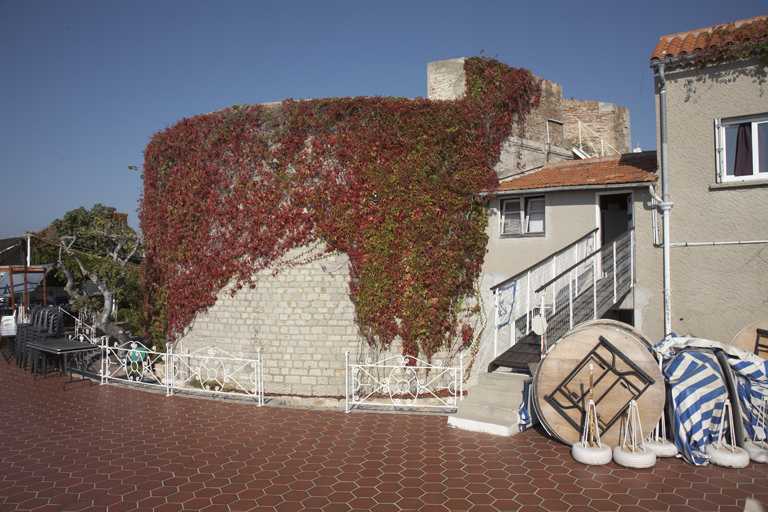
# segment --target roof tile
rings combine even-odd
[[[651,183],[657,180],[657,160],[655,151],[649,151],[638,153],[630,153],[622,155],[570,161],[548,164],[536,171],[504,181],[499,185],[498,192],[528,190],[550,188],[580,186],[591,186],[617,184]]]
[[[723,24],[661,37],[651,56],[651,62],[674,57],[690,57],[704,51],[717,51],[733,45],[752,44],[762,41],[768,41],[768,14],[758,17]],[[753,32],[757,30],[756,38],[750,38],[748,35],[751,30]]]

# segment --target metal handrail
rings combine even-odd
[[[593,258],[597,251],[584,258],[559,274],[559,275],[550,280],[546,283],[535,290],[535,293],[539,293],[556,281],[560,279],[573,270],[589,260],[589,259]],[[631,237],[631,233],[635,230],[631,227],[628,231],[621,235],[611,242],[611,245],[603,246],[600,251],[601,255],[609,246],[612,251],[616,244],[623,242],[623,238]]]
[[[490,287],[491,292],[517,279],[543,264],[544,264],[553,258],[569,250],[574,246],[599,230],[599,228],[595,228],[590,231],[573,242],[543,258],[538,262],[499,283]]]

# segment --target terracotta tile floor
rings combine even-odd
[[[570,459],[569,449],[535,430],[505,438],[447,428],[445,415],[318,411],[265,406],[176,396],[172,397],[109,385],[77,383],[62,391],[63,378],[54,376],[34,381],[31,375],[0,360],[0,433],[0,510],[105,510],[296,511],[307,510],[342,511],[348,510],[499,511],[718,510],[743,512],[748,499],[768,504],[768,465],[753,464],[741,470],[712,467],[694,467],[676,459],[661,459],[653,469],[634,471],[614,465],[586,467]],[[749,510],[761,510],[760,505],[751,502]]]

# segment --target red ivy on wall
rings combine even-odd
[[[213,305],[218,291],[234,278],[237,288],[251,284],[251,275],[273,265],[286,251],[322,240],[327,251],[340,251],[349,255],[350,293],[361,334],[382,348],[400,335],[405,354],[432,354],[459,335],[464,344],[471,334],[458,316],[462,299],[474,293],[486,249],[487,204],[478,192],[495,190],[499,182],[493,169],[503,141],[516,126],[521,131],[525,117],[538,103],[541,87],[528,70],[511,68],[493,59],[478,57],[465,60],[468,96],[457,101],[371,97],[295,101],[287,100],[276,106],[248,105],[185,119],[153,137],[145,151],[144,188],[140,215],[145,244],[143,271],[146,334],[157,339],[175,339],[198,313]]]

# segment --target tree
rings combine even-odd
[[[89,211],[82,207],[67,212],[63,218],[54,220],[51,225],[40,233],[41,238],[46,239],[50,244],[43,257],[49,261],[55,261],[55,266],[66,281],[65,290],[76,307],[95,310],[94,326],[123,343],[128,341],[128,335],[112,318],[111,314],[117,301],[135,295],[137,273],[128,268],[129,262],[141,255],[141,236],[127,224],[126,215],[117,213],[115,208],[96,203]]]

